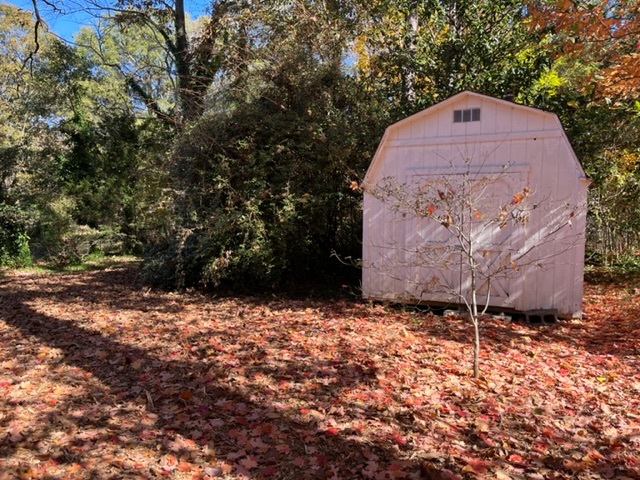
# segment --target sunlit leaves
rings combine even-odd
[[[634,99],[640,83],[640,59],[638,37],[640,30],[640,9],[638,2],[623,0],[615,1],[597,0],[592,2],[533,2],[530,6],[532,17],[532,26],[551,31],[552,44],[561,55],[572,55],[579,59],[580,63],[593,65],[596,69],[585,80],[582,86],[586,89],[596,89],[598,94],[614,102],[621,100]]]
[[[528,82],[535,80],[542,64],[543,51],[535,47],[537,34],[527,30],[522,2],[503,1],[499,2],[437,2],[379,1],[364,6],[360,21],[360,31],[355,44],[356,65],[365,88],[384,91],[391,102],[406,114],[445,98],[464,89],[501,96],[528,86]]]

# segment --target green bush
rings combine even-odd
[[[34,220],[33,212],[27,211],[18,206],[4,203],[0,203],[0,266],[19,267],[27,266],[31,265],[31,254],[29,246],[29,237],[28,233],[33,226]]]
[[[174,230],[150,250],[145,270],[146,278],[167,287],[219,287],[237,290],[263,290],[299,284],[334,275],[343,267],[332,252],[344,257],[359,258],[361,247],[361,195],[351,188],[352,182],[362,177],[375,150],[383,125],[379,111],[354,82],[329,65],[317,65],[312,58],[307,66],[292,65],[286,76],[267,77],[262,94],[249,98],[238,98],[227,111],[204,116],[179,136],[174,148],[175,210],[179,219]]]

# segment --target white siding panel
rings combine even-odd
[[[408,132],[408,138],[425,138],[425,123],[429,122],[428,118],[423,119],[417,119],[409,125]]]
[[[498,110],[497,105],[493,102],[483,102],[481,108],[481,133],[486,134],[492,134],[498,132],[496,127],[497,123],[497,116],[502,112]]]
[[[518,132],[526,131],[527,127],[528,113],[516,108],[512,108],[511,113],[512,113],[511,122],[511,131]]]
[[[435,138],[442,134],[439,132],[440,125],[444,123],[444,115],[433,115],[425,118],[423,124],[423,130],[420,138]]]
[[[531,131],[542,130],[544,127],[544,114],[537,112],[527,112],[527,131]]]
[[[506,133],[510,132],[515,131],[512,126],[512,114],[513,108],[506,108],[501,105],[496,113],[496,133]]]

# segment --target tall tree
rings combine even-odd
[[[526,83],[536,78],[545,58],[543,52],[535,48],[535,35],[525,26],[526,12],[521,2],[512,0],[490,1],[444,0],[390,2],[379,0],[363,8],[360,34],[355,43],[356,65],[365,84],[372,89],[383,89],[395,104],[400,115],[404,115],[465,89],[473,90],[501,97],[509,93],[514,94],[526,87]]]
[[[154,91],[132,71],[123,71],[128,89],[134,95],[159,117],[172,122],[179,128],[198,117],[204,108],[204,98],[219,68],[216,58],[215,45],[209,41],[213,36],[198,35],[189,29],[189,22],[183,0],[168,1],[158,0],[88,0],[71,4],[100,20],[96,22],[96,36],[101,39],[111,33],[105,30],[119,29],[121,35],[127,36],[131,32],[144,32],[146,37],[143,43],[148,46],[152,44],[158,52],[163,51],[164,59],[162,76],[172,78],[175,104],[170,117],[159,105],[162,99],[157,98]],[[38,38],[42,31],[44,7],[59,13],[69,8],[69,2],[33,0],[36,25],[33,30],[34,39]],[[225,13],[229,2],[225,0],[213,2],[211,18],[207,25],[207,31],[213,32]],[[94,53],[101,55],[99,47]]]
[[[385,121],[379,118],[375,97],[361,90],[354,78],[348,75],[348,41],[353,24],[344,6],[336,2],[272,0],[268,2],[252,3],[230,10],[227,19],[228,34],[223,65],[224,76],[216,88],[217,101],[178,141],[175,148],[175,177],[180,181],[177,202],[182,221],[179,229],[169,236],[163,256],[148,264],[149,269],[157,268],[156,276],[182,286],[188,283],[222,283],[248,288],[263,288],[306,278],[318,277],[330,270],[331,251],[358,255],[360,228],[358,195],[348,186],[366,167]],[[181,259],[172,263],[165,260]]]
[[[530,27],[539,29],[544,35],[543,43],[554,61],[527,93],[530,102],[556,111],[563,121],[576,151],[593,183],[589,193],[589,223],[587,248],[593,261],[616,263],[634,254],[640,244],[637,232],[640,224],[640,212],[637,207],[638,189],[640,174],[640,153],[637,140],[640,128],[638,94],[640,83],[640,60],[638,38],[640,31],[640,8],[637,2],[595,0],[591,2],[533,2],[528,6],[531,17]]]

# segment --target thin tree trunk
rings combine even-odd
[[[191,62],[189,46],[189,42],[186,29],[186,21],[184,4],[184,0],[176,0],[174,13],[175,31],[176,38],[175,41],[176,48],[175,55],[176,68],[178,77],[178,97],[181,105],[182,115],[182,121],[185,122],[196,118],[200,110],[199,100],[193,84],[193,79],[191,73]]]
[[[407,19],[409,26],[409,35],[407,48],[408,54],[408,58],[405,63],[404,68],[405,70],[403,92],[404,101],[410,104],[416,100],[415,81],[416,75],[414,62],[415,58],[417,45],[416,46],[418,32],[419,20],[417,8],[414,8],[409,15]]]
[[[475,251],[473,241],[470,240],[469,248],[467,253],[468,257],[468,263],[470,268],[471,286],[470,284],[471,291],[470,316],[474,329],[473,364],[473,375],[475,379],[479,378],[479,356],[480,346],[479,321],[476,281],[477,265],[474,257]],[[472,233],[470,229],[469,237],[471,240]]]
[[[479,319],[477,318],[473,320],[474,330],[474,349],[473,356],[474,354],[473,365],[473,374],[475,379],[479,378],[479,364],[480,344],[479,323]]]

